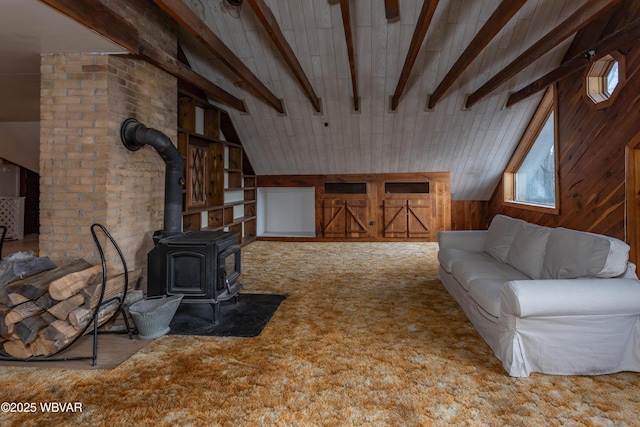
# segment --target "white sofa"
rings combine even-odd
[[[444,231],[439,233],[439,277],[445,287],[512,377],[527,377],[533,372],[562,375],[594,375],[625,371],[640,371],[640,284],[635,273],[635,266],[628,261],[629,246],[620,240],[606,236],[560,228],[543,227],[498,214],[492,221],[488,230]]]

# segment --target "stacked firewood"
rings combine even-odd
[[[6,284],[0,283],[0,344],[5,354],[18,358],[28,358],[34,356],[48,356],[56,353],[83,332],[88,333],[93,329],[87,326],[92,323],[94,313],[100,301],[100,294],[103,287],[102,266],[92,265],[81,258],[62,266],[53,268]],[[124,273],[107,280],[104,291],[103,302],[98,311],[99,326],[113,317],[119,306],[119,300],[107,301],[116,296],[122,296],[125,285]],[[135,284],[141,271],[129,272],[129,284]]]

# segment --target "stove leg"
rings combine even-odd
[[[220,303],[218,302],[216,303],[212,303],[210,304],[213,310],[213,323],[216,324],[218,323],[219,319]]]

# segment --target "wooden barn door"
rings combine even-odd
[[[383,221],[384,237],[407,237],[408,227],[406,208],[407,203],[406,200],[398,199],[385,199],[383,202]]]
[[[434,215],[433,209],[430,200],[420,199],[386,199],[383,201],[384,237],[409,238],[422,238],[429,237],[432,232],[432,228],[430,224]]]
[[[367,228],[369,205],[368,200],[341,200],[327,199],[323,201],[323,220],[322,231],[324,237],[355,238],[362,238],[368,236],[368,226]]]
[[[407,237],[418,237],[422,238],[430,236],[432,232],[430,224],[434,215],[432,205],[430,200],[407,200],[407,224],[408,233]]]

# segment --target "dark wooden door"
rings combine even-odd
[[[20,196],[25,198],[24,227],[24,234],[26,235],[39,233],[39,204],[40,192],[39,187],[40,175],[37,173],[24,168],[20,168]]]

